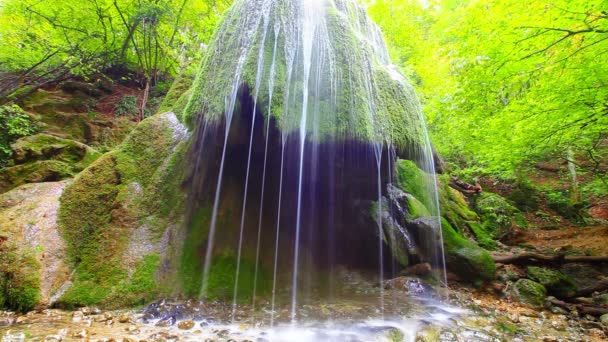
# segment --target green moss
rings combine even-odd
[[[533,307],[542,307],[544,303],[544,299],[546,295],[546,290],[543,285],[528,279],[520,279],[512,286],[511,295],[513,299],[525,304],[529,305]]]
[[[423,171],[419,169],[413,161],[400,159],[396,163],[396,179],[398,187],[404,191],[412,195],[424,205],[430,203],[428,191],[426,187],[425,178]]]
[[[69,164],[56,160],[45,160],[43,161],[37,161],[26,164],[0,169],[0,193],[5,192],[27,183],[37,183],[51,181],[57,181],[73,177],[74,174],[73,167]]]
[[[464,237],[458,234],[445,218],[442,218],[442,230],[445,256],[448,268],[463,278],[475,283],[494,279],[496,275],[496,268],[493,260],[489,253],[476,245]]]
[[[230,299],[233,295],[236,277],[237,257],[231,254],[223,254],[215,257],[210,268],[207,286],[207,295],[209,299]],[[255,262],[242,257],[240,264],[238,284],[238,295],[237,299],[242,301],[249,300],[253,294],[255,270]],[[263,269],[260,268],[258,276],[257,295],[263,295],[268,292],[269,285],[267,281],[268,277]]]
[[[357,32],[357,27],[364,29],[370,27],[365,11],[358,8],[330,8],[326,13],[327,34],[331,44],[331,60],[321,60],[320,87],[333,91],[312,92],[308,94],[311,106],[306,127],[310,139],[318,141],[353,139],[374,142],[388,142],[404,151],[408,148],[415,148],[423,142],[423,124],[419,114],[419,105],[411,86],[386,67],[386,61],[379,59],[375,46],[368,41],[361,38],[366,33]],[[295,32],[292,27],[282,27],[287,23],[295,22],[297,11],[287,0],[274,3],[267,34],[263,34],[262,25],[247,27],[254,20],[234,20],[251,14],[235,11],[248,11],[248,3],[240,3],[225,17],[210,43],[207,54],[203,57],[191,90],[191,95],[184,111],[184,121],[192,125],[196,117],[202,117],[208,122],[221,120],[226,111],[225,100],[233,91],[235,79],[240,83],[236,87],[254,92],[258,71],[262,77],[258,95],[260,112],[275,118],[280,130],[287,134],[298,130],[303,112],[301,99],[304,95],[302,73],[289,74],[288,59],[284,51],[293,52],[287,47],[286,37]],[[293,69],[301,69],[300,60],[296,57]],[[281,28],[281,33],[277,38],[271,27]],[[349,20],[361,21],[361,26],[355,26]],[[274,81],[272,89],[268,81],[271,77]],[[349,19],[351,13],[357,13],[357,17]],[[243,46],[243,40],[251,43]],[[274,70],[270,67],[275,59]],[[267,101],[272,93],[272,102]]]
[[[117,287],[111,297],[106,300],[113,307],[138,306],[144,305],[155,299],[168,294],[168,290],[159,284],[156,278],[156,273],[160,265],[160,256],[155,254],[145,255],[135,269],[131,277],[121,282]]]
[[[68,255],[76,270],[76,280],[73,288],[60,300],[66,305],[75,305],[85,302],[100,302],[107,306],[111,301],[107,298],[120,298],[127,305],[139,304],[149,298],[137,293],[136,285],[123,282],[130,277],[121,260],[133,229],[145,224],[154,234],[153,240],[159,241],[168,225],[178,220],[173,212],[181,202],[180,191],[178,183],[183,176],[183,170],[177,170],[179,157],[173,156],[175,152],[183,153],[184,148],[177,148],[179,141],[175,135],[172,117],[169,113],[145,119],[116,150],[104,155],[76,177],[63,193],[59,213],[59,228],[68,245]],[[144,269],[151,269],[151,261],[144,258]],[[155,241],[141,241],[141,243],[155,243]],[[87,297],[87,290],[92,294]]]
[[[182,289],[185,295],[192,297],[198,297],[200,294],[202,281],[203,267],[203,263],[205,255],[203,252],[206,247],[209,223],[210,224],[212,210],[211,206],[198,209],[189,225],[188,234],[183,245],[179,273]]]
[[[504,198],[496,194],[484,192],[475,199],[475,208],[482,220],[482,227],[489,235],[495,239],[501,239],[505,237],[515,228],[527,228],[526,222],[521,212]]]
[[[0,309],[6,309],[21,312],[26,312],[32,310],[38,303],[40,299],[40,265],[35,255],[34,251],[24,250],[20,252],[13,246],[7,244],[11,243],[7,240],[0,245],[0,277]]]
[[[194,79],[194,75],[190,73],[185,73],[179,75],[175,80],[171,86],[171,87],[165,96],[158,110],[159,114],[168,111],[173,111],[178,117],[182,117],[183,110],[187,101],[187,94],[185,98],[184,95],[188,93]]]
[[[412,196],[408,196],[407,198],[408,208],[408,219],[416,219],[416,218],[432,216],[431,214],[424,204]]]
[[[561,298],[568,298],[574,296],[577,291],[577,286],[571,278],[559,272],[541,267],[531,266],[527,268],[527,276],[531,279],[536,281],[544,286],[550,294],[554,295]]]
[[[486,249],[490,250],[494,250],[497,246],[497,242],[493,240],[491,236],[485,231],[479,222],[473,221],[469,221],[466,223],[470,229],[475,235],[475,237],[479,245]]]

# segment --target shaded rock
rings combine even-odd
[[[0,193],[6,192],[19,186],[29,183],[55,182],[75,176],[71,167],[67,164],[63,162],[54,160],[46,160],[44,161],[36,161],[31,163],[0,169]]]
[[[434,291],[432,287],[421,280],[417,278],[411,277],[396,277],[398,278],[391,279],[384,282],[385,288],[389,289],[393,289],[405,291],[411,294],[418,295],[434,293]]]
[[[591,265],[587,263],[569,263],[564,265],[558,270],[562,273],[570,278],[576,285],[579,289],[581,288],[592,287],[598,283],[608,272],[608,267],[599,265]]]
[[[546,290],[544,286],[538,283],[528,279],[521,279],[514,283],[511,289],[511,297],[515,300],[522,303],[529,305],[533,307],[542,307],[544,303],[544,299],[546,295]]]
[[[75,171],[80,171],[85,168],[93,161],[98,158],[101,154],[88,146],[79,142],[41,133],[35,135],[22,138],[10,146],[13,151],[13,158],[16,164],[23,164],[29,162],[40,160],[58,160],[73,165]]]
[[[81,92],[87,95],[95,97],[101,97],[104,93],[93,84],[75,81],[63,81],[59,86],[62,90],[68,93],[72,93]]]
[[[573,280],[569,277],[559,272],[541,267],[531,266],[527,268],[527,276],[531,279],[536,281],[544,286],[549,294],[562,298],[572,297],[576,294],[577,288]]]
[[[20,185],[28,183],[53,182],[72,177],[85,168],[101,155],[99,152],[79,142],[60,138],[46,134],[38,134],[22,138],[11,145],[15,166],[0,170],[0,192],[7,191]]]
[[[476,211],[480,216],[482,229],[493,238],[500,240],[507,238],[515,228],[526,228],[527,224],[523,216],[519,210],[506,199],[497,194],[485,192],[475,198],[474,206]]]

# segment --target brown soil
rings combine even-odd
[[[590,253],[596,255],[608,255],[608,226],[595,226],[582,228],[578,227],[570,227],[557,230],[542,230],[538,229],[525,232],[525,241],[538,249],[555,252],[561,252],[574,251],[586,253]]]

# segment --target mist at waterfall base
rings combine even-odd
[[[403,271],[405,257],[410,264],[426,262],[432,266],[432,283],[446,285],[433,157],[420,106],[412,88],[391,63],[379,29],[353,0],[244,0],[235,2],[216,33],[208,55],[203,59],[186,111],[194,127],[185,187],[188,191],[189,217],[181,269],[184,292],[208,302],[221,301],[230,304],[224,322],[244,322],[273,327],[278,341],[282,333],[305,327],[319,339],[341,325],[340,320],[350,321],[354,330],[364,331],[352,321],[368,322],[367,326],[403,326],[408,304],[418,300],[428,304],[435,291],[410,289],[410,297],[385,289],[384,282]],[[425,199],[419,198],[430,212],[422,224],[410,225],[402,218],[408,214],[395,191],[395,164],[398,158],[412,160],[424,173]],[[315,312],[319,305],[351,305],[365,309],[349,314],[330,308],[325,313]],[[325,327],[318,331],[310,327],[312,321]]]

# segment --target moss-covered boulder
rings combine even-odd
[[[24,185],[4,194],[0,195],[0,309],[7,309],[21,311],[27,311],[37,306],[47,306],[52,303],[53,296],[60,291],[61,287],[69,279],[69,271],[66,260],[65,245],[58,232],[56,222],[60,195],[68,182],[64,182],[32,184]]]
[[[115,150],[104,155],[76,177],[62,195],[59,216],[60,230],[68,245],[68,253],[72,267],[76,270],[72,285],[58,301],[58,305],[66,307],[97,304],[111,306],[141,304],[154,298],[164,291],[157,268],[162,263],[169,267],[174,258],[168,256],[174,252],[169,245],[176,245],[177,229],[181,222],[183,197],[180,191],[180,185],[183,179],[183,165],[187,132],[172,112],[151,117],[141,122],[128,138]]]
[[[486,192],[476,196],[474,206],[476,211],[481,218],[482,226],[483,230],[494,239],[500,240],[506,238],[516,228],[527,228],[527,224],[524,217],[518,209],[506,199],[497,194]]]
[[[562,298],[566,298],[574,296],[577,290],[577,286],[571,278],[559,272],[546,268],[533,266],[527,268],[527,277],[536,281],[544,286],[549,294]]]
[[[79,142],[41,133],[19,139],[12,146],[14,166],[6,168],[0,170],[0,193],[7,191],[23,184],[30,183],[51,182],[70,178],[85,168],[101,155],[99,152]]]
[[[496,266],[490,254],[482,248],[458,233],[445,218],[442,218],[442,229],[445,257],[448,269],[452,271],[468,281],[472,283],[479,283],[492,280],[496,277]]]
[[[511,297],[515,300],[522,303],[530,306],[539,308],[544,305],[544,299],[547,293],[545,287],[541,284],[536,282],[529,279],[520,279],[516,282],[515,282],[511,288]]]
[[[86,145],[72,140],[64,139],[54,136],[46,134],[36,134],[36,135],[25,137],[20,139],[10,146],[13,151],[13,159],[16,164],[24,164],[32,161],[43,160],[57,160],[72,165],[75,171],[81,171],[101,155],[100,153]]]

